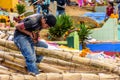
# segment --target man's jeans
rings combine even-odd
[[[37,42],[39,43],[34,44],[31,38],[27,36],[21,35],[16,36],[18,37],[14,37],[14,41],[18,48],[19,48],[23,55],[26,60],[26,63],[28,71],[36,74],[39,74],[39,71],[37,66],[36,63],[38,63],[42,60],[43,56],[39,55],[36,55],[35,51],[34,46],[48,48],[48,45],[45,43],[41,41]]]

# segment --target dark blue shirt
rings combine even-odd
[[[66,4],[66,0],[57,0],[57,4],[58,6],[57,6],[57,10],[65,10],[65,8],[60,7],[60,6],[64,6]],[[59,5],[60,5],[60,6]]]

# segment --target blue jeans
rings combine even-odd
[[[36,74],[39,74],[39,70],[37,64],[35,63],[40,63],[41,59],[42,61],[43,56],[39,55],[36,55],[35,51],[34,46],[48,48],[48,45],[45,43],[41,41],[37,42],[39,43],[34,44],[34,43],[30,37],[29,36],[19,35],[15,37],[14,38],[14,42],[20,50],[22,53],[22,54],[24,57],[25,58],[28,71]]]
[[[57,10],[56,15],[57,16],[64,14],[65,14],[65,10]]]
[[[39,3],[37,6],[37,12],[36,13],[40,14],[41,6]]]

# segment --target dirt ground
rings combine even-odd
[[[71,16],[78,16],[82,15],[87,12],[89,12],[89,11],[82,8],[78,6],[67,6],[66,9],[66,14],[70,15]]]

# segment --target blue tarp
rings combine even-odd
[[[99,43],[91,44],[87,44],[87,47],[92,51],[100,51],[113,52],[120,52],[120,42],[113,43],[111,42],[108,42],[104,43]],[[80,45],[80,51],[82,49]]]
[[[86,13],[82,16],[86,16],[91,18],[99,23],[101,23],[105,18],[105,12],[88,12]]]

